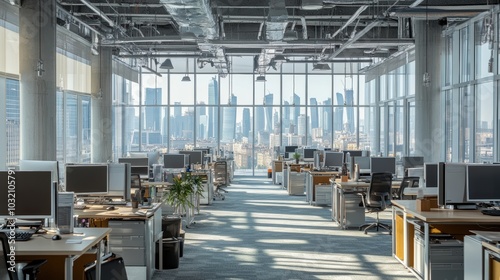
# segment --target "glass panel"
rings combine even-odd
[[[401,97],[407,95],[406,84],[405,66],[400,66],[396,71],[396,97]]]
[[[6,79],[6,141],[7,146],[6,165],[11,166],[18,165],[20,156],[20,104],[19,85],[19,81],[10,79]]]
[[[372,113],[374,112],[372,107],[360,107],[359,110],[359,148],[365,150],[371,150],[370,147],[370,143],[371,139],[370,138],[371,130],[373,130],[372,125],[372,121],[375,117]]]
[[[387,83],[387,75],[383,75],[379,77],[380,81],[379,79],[380,86],[379,87],[380,101],[384,101],[387,100],[387,90],[388,92]]]
[[[445,144],[446,146],[445,151],[446,155],[445,158],[446,162],[451,162],[453,157],[452,158],[453,152],[453,124],[455,120],[454,119],[459,117],[453,114],[453,98],[452,91],[446,91],[445,94],[445,131],[446,135]]]
[[[194,116],[193,107],[172,106],[170,112],[170,148],[169,153],[173,153],[179,150],[186,149],[194,145]]]
[[[331,105],[332,93],[332,75],[311,75],[313,74],[307,76],[307,92],[309,99],[309,103],[312,107],[316,104],[325,104],[325,102],[329,102]],[[316,103],[313,102],[312,99],[315,99]]]
[[[252,149],[253,137],[253,127],[252,123],[253,115],[253,111],[252,107],[243,107],[233,108],[235,107],[227,108],[222,108],[223,111],[227,109],[227,112],[230,116],[236,109],[236,122],[235,135],[233,147],[235,168],[241,172],[242,171],[246,174],[251,174],[253,165],[253,153]],[[279,145],[279,137],[278,138],[278,143],[272,143],[273,139],[272,137],[269,146]],[[274,140],[278,135],[279,134],[274,134]],[[222,130],[225,131],[225,125]],[[224,125],[226,122],[222,121]]]
[[[493,162],[493,119],[494,121],[493,113],[494,109],[493,82],[477,85],[476,102],[476,106],[475,111],[476,115],[475,140],[475,162],[483,163],[484,162]]]
[[[194,80],[195,78],[192,74],[190,77],[191,81],[187,82],[181,81],[185,75],[170,75],[171,79],[170,80],[170,97],[169,104],[194,105]]]
[[[387,141],[388,147],[387,156],[395,156],[395,132],[396,134],[395,127],[395,117],[396,119],[395,112],[395,106],[393,102],[389,102],[388,105],[388,137]]]
[[[139,126],[141,118],[140,115],[140,111],[139,107],[125,107],[124,112],[126,120],[125,123],[126,123],[124,131],[124,145],[123,154],[119,155],[121,158],[124,154],[129,151],[140,151],[139,140]]]
[[[396,100],[395,115],[395,155],[399,160],[404,153],[404,139],[405,141],[404,133],[404,118],[405,120],[404,111],[404,105],[403,100],[398,100],[397,102]]]
[[[408,64],[407,63],[407,68],[408,74],[406,75],[407,79],[408,86],[407,87],[407,95],[410,96],[415,95],[415,78],[416,80],[415,73],[415,61],[413,61]]]
[[[301,74],[292,75],[283,75],[283,104],[288,106],[288,104],[297,106],[302,105],[306,105],[307,101],[306,100],[306,96],[305,75]],[[273,104],[279,105],[279,101]],[[255,103],[258,104],[258,102]]]
[[[81,142],[80,162],[85,163],[90,163],[91,159],[91,100],[90,96],[81,96],[81,110],[82,114],[81,118],[82,122],[81,127]]]
[[[359,89],[356,95],[358,96],[358,105],[368,105],[369,103],[369,99],[367,99],[368,94],[367,96],[366,92],[368,88],[366,85],[365,78],[365,76],[363,75],[359,75],[357,84],[359,85]]]
[[[446,49],[445,50],[445,85],[451,85],[452,81],[453,71],[453,36],[450,35],[445,37],[445,45]]]
[[[253,105],[254,99],[253,97],[254,77],[252,74],[242,75],[234,75],[232,74],[227,77],[223,79],[220,79],[221,83],[220,92],[220,99],[222,104],[227,104],[229,97],[229,93],[234,94],[237,98],[237,105]],[[260,86],[262,93],[264,83],[258,82],[254,84],[256,87]],[[231,80],[231,86],[230,83],[230,78]],[[267,88],[267,81],[266,86]]]
[[[65,161],[64,149],[65,145],[64,138],[65,132],[64,134],[65,129],[64,122],[64,95],[62,91],[57,91],[56,94],[56,158],[60,163],[64,163]]]
[[[465,82],[469,81],[470,77],[470,65],[469,52],[470,54],[469,45],[469,37],[468,33],[469,33],[467,28],[464,28],[460,30],[460,82]]]
[[[218,99],[219,94],[218,94],[218,75],[205,75],[197,74],[196,77],[196,92],[195,96],[196,100],[196,104],[208,104],[213,105]],[[227,85],[227,81],[230,79],[226,77],[226,78],[220,80]]]
[[[167,95],[167,80],[166,76],[160,77],[150,74],[142,74],[142,100],[141,105],[157,105],[168,104]]]
[[[357,93],[358,85],[357,76],[334,75],[334,82],[333,87],[334,97],[338,96],[339,93],[344,96],[343,104],[350,106],[357,104],[357,100],[358,92]]]
[[[392,71],[390,71],[387,77],[387,87],[388,99],[392,99],[395,97],[396,85],[396,71],[394,70]]]
[[[475,67],[476,79],[491,76],[493,75],[493,42],[494,38],[493,22],[491,17],[485,15],[485,18],[481,21],[476,22],[474,26],[475,28]]]
[[[66,93],[65,119],[65,149],[66,163],[78,163],[78,138],[78,109],[77,105],[78,101],[77,95],[68,93]]]
[[[470,93],[468,87],[466,87],[461,89],[460,100],[460,133],[459,137],[460,149],[459,161],[465,162],[466,163],[470,162],[469,152],[470,150],[470,119],[474,117],[473,115],[474,111],[474,107],[470,105],[469,98]]]
[[[388,155],[386,152],[386,143],[390,140],[386,139],[387,135],[386,130],[387,129],[386,124],[388,117],[386,114],[386,110],[387,111],[385,106],[381,106],[380,109],[380,137],[379,135],[380,139],[379,153],[382,155]]]
[[[408,102],[408,116],[407,114],[408,122],[408,131],[409,133],[407,141],[409,153],[410,156],[416,155],[416,142],[415,133],[416,129],[415,122],[415,102],[413,99]]]
[[[196,133],[196,147],[216,147],[218,135],[217,136],[218,120],[218,106],[196,106],[196,124],[197,128]]]

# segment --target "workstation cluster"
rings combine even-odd
[[[200,204],[211,204],[213,196],[212,168],[227,160],[218,158],[216,162],[210,162],[209,149],[201,150],[180,151],[176,154],[144,153],[131,152],[127,157],[119,158],[116,163],[86,164],[67,164],[61,169],[57,161],[21,160],[17,167],[4,171],[0,171],[0,201],[12,201],[0,209],[0,218],[4,221],[1,226],[7,235],[12,231],[11,237],[18,245],[16,254],[23,260],[29,261],[33,258],[41,258],[48,262],[39,269],[39,276],[43,279],[84,279],[84,265],[99,260],[93,267],[100,271],[100,264],[106,254],[114,253],[120,256],[127,267],[142,267],[145,279],[150,279],[153,274],[155,266],[161,270],[164,266],[162,245],[165,237],[180,238],[178,230],[176,236],[166,236],[163,216],[169,215],[176,211],[184,220],[187,226],[194,222],[195,207]],[[166,205],[162,195],[168,191],[174,176],[189,173],[203,178],[203,196],[193,196],[191,209],[175,209]],[[52,241],[56,243],[60,249],[55,251]],[[228,181],[223,182],[217,181],[217,184],[229,185]],[[105,246],[100,245],[100,240],[107,240]],[[54,275],[49,274],[51,270],[58,270]],[[181,218],[178,218],[181,229]]]

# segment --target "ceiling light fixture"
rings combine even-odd
[[[311,70],[316,71],[324,71],[331,70],[331,68],[328,64],[324,63],[317,63],[313,64],[313,69]]]
[[[265,82],[266,80],[265,76],[264,75],[260,75],[256,78],[256,82]]]
[[[160,66],[159,68],[162,69],[174,69],[174,68],[170,59],[167,58]]]
[[[304,10],[318,10],[323,8],[323,0],[302,0],[301,3],[301,9]]]
[[[186,75],[180,80],[183,82],[190,82],[191,80],[189,76],[188,77],[189,69],[189,60],[190,59],[186,58]]]

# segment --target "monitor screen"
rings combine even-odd
[[[429,163],[425,163],[424,168],[424,175],[425,187],[437,187],[438,185],[438,164],[436,163],[433,164]]]
[[[101,165],[66,165],[65,187],[67,192],[73,192],[76,194],[108,194],[108,165],[103,164]]]
[[[385,172],[393,174],[396,174],[396,158],[394,157],[371,157],[370,167],[371,169],[371,173],[380,173]]]
[[[130,168],[130,164],[116,163],[109,163],[108,166],[108,195],[113,196],[120,196],[126,199],[130,199],[130,171],[127,169]]]
[[[157,151],[152,151],[148,152],[128,152],[128,156],[131,158],[148,158],[148,165],[151,166],[154,164],[157,164],[160,158],[160,153]]]
[[[406,156],[402,157],[402,164],[403,168],[407,169],[410,168],[420,167],[424,166],[424,158],[419,156]]]
[[[144,177],[149,177],[149,167],[147,166],[131,166],[131,174],[135,174],[142,175]]]
[[[146,157],[138,157],[136,158],[130,157],[126,158],[119,158],[118,161],[120,163],[131,163],[129,164],[133,167],[138,166],[149,166],[149,159]]]
[[[295,151],[298,147],[299,146],[285,146],[285,153],[294,153]]]
[[[203,152],[201,151],[194,151],[186,150],[182,150],[178,153],[181,154],[189,155],[189,163],[190,165],[195,164],[201,164],[204,162],[203,159]]]
[[[314,158],[314,153],[316,150],[317,149],[308,148],[304,148],[303,151],[303,158]]]
[[[354,164],[357,164],[360,170],[365,170],[370,169],[370,157],[358,156],[354,156],[353,159]]]
[[[324,157],[324,166],[327,167],[341,167],[343,164],[343,158],[344,154],[341,152],[325,152]]]
[[[467,165],[467,200],[471,202],[487,202],[500,201],[500,165],[494,164],[484,164],[480,165]]]
[[[0,218],[7,218],[43,219],[53,217],[55,189],[52,182],[51,172],[47,171],[17,171],[9,173],[9,171],[0,171]],[[14,210],[14,216],[10,215],[8,199],[15,198],[15,205],[10,205]]]
[[[54,161],[34,160],[20,160],[19,163],[19,170],[30,171],[50,171],[51,173],[51,178],[53,182],[55,182],[59,183],[59,174],[58,161]]]
[[[176,169],[185,168],[187,164],[189,164],[188,158],[190,157],[184,154],[164,154],[164,163],[163,168]]]

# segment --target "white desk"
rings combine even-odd
[[[24,242],[20,241],[16,242],[16,254],[20,256],[46,256],[50,255],[55,256],[65,256],[65,280],[73,280],[73,261],[91,249],[92,247],[97,245],[96,260],[96,272],[97,280],[100,280],[101,262],[101,241],[111,232],[111,228],[75,228],[75,234],[69,234],[61,235],[62,239],[57,241],[52,240],[50,234],[42,235],[34,235],[31,240]],[[67,243],[68,240],[77,240],[82,242],[80,243]]]

